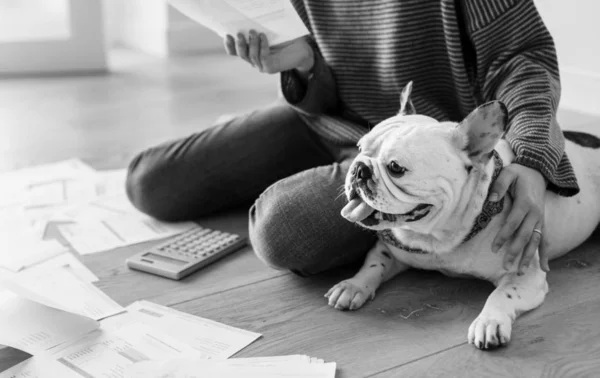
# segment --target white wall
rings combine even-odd
[[[555,39],[561,73],[562,90],[561,107],[593,114],[600,114],[600,19],[600,0],[537,0],[536,4],[546,24]]]
[[[223,51],[221,39],[211,31],[198,24],[167,4],[167,0],[104,0],[106,19],[106,27],[109,46],[121,45],[134,48],[141,51],[160,56],[201,53],[216,51]]]

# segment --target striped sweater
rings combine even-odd
[[[315,65],[309,81],[304,83],[292,70],[281,74],[281,91],[286,100],[297,109],[309,125],[324,138],[340,144],[353,144],[375,124],[398,113],[400,91],[407,82],[414,81],[412,99],[418,113],[430,116],[440,121],[460,121],[479,104],[494,99],[502,100],[510,111],[510,125],[506,137],[516,154],[516,163],[536,169],[546,177],[550,189],[564,196],[576,195],[579,189],[573,169],[564,151],[564,138],[555,118],[560,92],[560,80],[554,43],[532,0],[292,0],[293,5],[311,32],[309,39],[315,51]]]

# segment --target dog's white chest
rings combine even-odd
[[[477,246],[481,241],[481,239],[470,243],[466,243],[453,251],[441,254],[433,253],[419,253],[409,252],[391,245],[386,244],[395,258],[402,263],[414,268],[428,270],[435,270],[451,277],[474,277],[494,281],[500,277],[503,273],[502,262],[502,253],[495,254],[489,251],[478,250]]]

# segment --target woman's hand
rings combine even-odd
[[[249,38],[246,38],[242,33],[238,33],[236,38],[230,35],[225,36],[225,48],[228,54],[234,56],[239,56],[261,72],[271,74],[294,69],[298,70],[300,74],[308,75],[314,64],[314,53],[312,48],[303,37],[272,47],[270,47],[267,38],[263,33],[259,34],[252,29],[249,33]]]
[[[518,259],[518,273],[523,275],[539,247],[540,265],[543,271],[549,272],[548,259],[545,244],[542,239],[544,230],[544,206],[546,187],[545,177],[537,170],[517,164],[511,164],[503,169],[491,190],[490,200],[495,201],[502,199],[509,190],[514,200],[514,202],[505,223],[492,244],[492,251],[495,253],[507,243],[506,253],[504,257],[504,268],[508,269]]]

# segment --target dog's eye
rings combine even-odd
[[[393,176],[397,177],[401,176],[405,174],[407,170],[406,168],[401,166],[395,161],[391,161],[388,165],[388,169]]]

